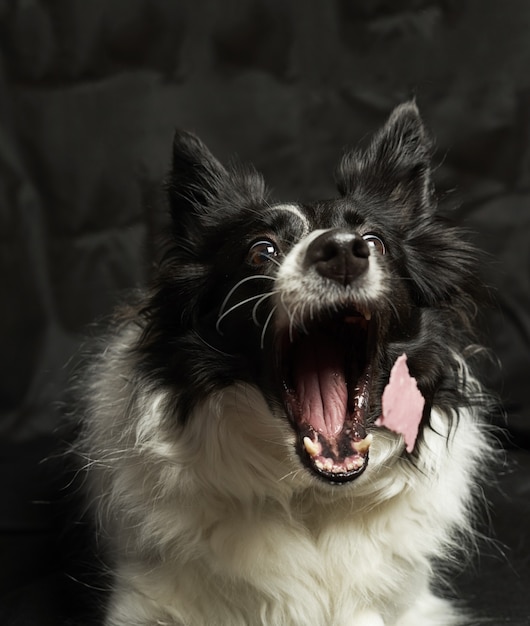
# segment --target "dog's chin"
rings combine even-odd
[[[298,454],[303,464],[315,475],[327,483],[342,484],[353,481],[365,471],[369,461],[369,449],[372,437],[367,431],[369,416],[371,382],[375,356],[376,322],[367,314],[351,307],[319,317],[318,321],[308,322],[299,330],[288,329],[281,333],[277,375],[280,382],[282,402],[296,436]]]

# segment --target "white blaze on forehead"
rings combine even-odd
[[[311,226],[309,220],[300,207],[294,204],[283,204],[279,205],[273,206],[272,205],[271,210],[287,211],[297,216],[302,222],[304,227],[302,237],[306,236],[311,230]]]
[[[303,262],[307,249],[312,241],[314,241],[317,237],[326,232],[326,229],[318,229],[311,232],[307,231],[302,238],[292,249],[286,256],[284,261],[278,272],[278,279],[286,279],[292,276],[295,278],[300,278],[300,274],[303,270]]]

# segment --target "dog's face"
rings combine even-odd
[[[457,387],[451,352],[458,339],[457,313],[467,305],[467,287],[473,274],[470,249],[436,215],[430,177],[430,144],[414,104],[399,106],[365,152],[345,155],[338,170],[339,198],[311,204],[268,204],[261,179],[254,171],[226,170],[192,134],[176,134],[173,168],[168,186],[173,219],[172,246],[162,264],[159,280],[153,291],[142,364],[145,374],[160,377],[179,390],[179,413],[183,422],[201,397],[240,380],[259,386],[275,416],[291,424],[299,457],[311,472],[332,483],[348,482],[363,473],[368,463],[372,427],[381,412],[381,395],[394,360],[404,351],[426,401],[425,422],[433,404],[451,403]]]

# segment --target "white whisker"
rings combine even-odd
[[[237,289],[242,285],[247,282],[251,280],[258,279],[266,279],[274,281],[276,278],[263,274],[253,275],[244,278],[239,281],[232,287],[223,301],[220,308],[219,313],[221,315],[230,298]]]
[[[297,469],[290,472],[289,472],[278,479],[278,482],[282,482],[288,478],[293,477],[293,478],[301,474],[304,470],[300,469]]]
[[[203,338],[200,334],[196,332],[195,334],[199,340],[212,350],[224,356],[234,357],[234,355],[221,350],[212,345]],[[221,333],[220,332],[218,331],[220,335]],[[217,330],[217,326],[216,324],[216,328]]]
[[[261,255],[269,261],[275,264],[279,267],[281,267],[281,263],[278,260],[273,257],[269,255],[264,255]]]
[[[268,297],[274,296],[277,292],[278,291],[274,291],[263,295],[254,306],[252,312],[252,318],[256,326],[259,326],[259,322],[257,319],[257,310],[261,303],[265,301]]]
[[[297,325],[297,317],[299,309],[304,307],[305,303],[303,301],[296,306],[291,313],[290,317],[289,332],[289,337],[292,344],[294,337],[294,331]],[[300,321],[300,326],[305,332],[307,335],[307,331],[303,325],[302,321]]]
[[[401,317],[399,313],[391,299],[385,294],[383,294],[383,297],[385,301],[391,309],[392,309],[397,320],[401,322]]]
[[[289,338],[291,343],[293,342],[294,330],[294,312],[289,309],[287,309],[287,311],[289,319]]]
[[[305,334],[307,335],[309,334],[304,322],[306,305],[307,306],[308,305],[307,301],[305,302],[304,302],[302,306],[302,310],[300,316],[300,325]]]
[[[216,324],[216,331],[222,335],[219,326],[221,321],[232,312],[242,306],[257,299],[263,299],[264,297],[268,297],[273,294],[269,293],[265,294],[265,296],[261,293],[250,297],[242,301],[237,303],[221,314],[218,318]],[[259,305],[259,301],[257,304]]]
[[[276,280],[272,276],[268,276],[265,274],[257,274],[255,275],[246,277],[237,282],[228,293],[219,308],[219,315],[221,318],[224,314],[224,310],[229,301],[233,294],[239,287],[250,280],[255,280],[259,278],[264,278],[270,280]],[[220,335],[219,329],[217,327],[219,323],[219,317],[216,326],[217,331]]]
[[[268,316],[263,328],[263,330],[261,336],[261,340],[260,345],[262,350],[264,347],[264,343],[266,331],[269,324],[277,308],[276,304],[272,309]]]

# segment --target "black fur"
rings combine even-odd
[[[260,330],[251,319],[252,304],[238,309],[223,324],[222,334],[215,329],[221,303],[236,282],[257,272],[245,261],[250,244],[264,236],[277,242],[283,257],[300,237],[300,225],[288,213],[271,211],[262,179],[253,169],[224,168],[194,135],[177,132],[174,142],[173,165],[167,185],[173,225],[168,248],[143,314],[144,330],[139,362],[142,375],[178,390],[179,418],[185,421],[196,403],[208,393],[239,380],[257,384],[266,389],[271,403],[280,402],[276,379],[269,374],[274,365],[275,347],[260,349]],[[393,363],[400,354],[406,351],[411,374],[416,377],[426,401],[426,418],[433,403],[448,409],[463,405],[458,364],[453,356],[469,343],[477,288],[475,249],[462,239],[461,232],[437,214],[436,198],[432,187],[430,162],[432,145],[413,102],[398,107],[366,151],[348,153],[341,161],[337,175],[338,197],[301,207],[312,227],[379,233],[387,245],[386,267],[393,286],[392,296],[377,313],[379,324],[378,358],[371,397],[370,420],[375,420],[381,413],[380,397]],[[240,300],[271,289],[272,280],[251,280],[236,292]],[[259,322],[263,324],[270,310],[270,300],[259,306]],[[276,266],[272,263],[262,272],[274,277]]]

